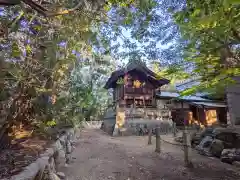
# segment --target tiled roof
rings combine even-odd
[[[220,101],[216,101],[207,99],[200,97],[192,95],[193,96],[183,96],[181,97],[179,93],[175,92],[171,92],[163,91],[161,93],[157,93],[156,96],[160,97],[159,98],[163,97],[161,98],[174,99],[189,102],[193,105],[197,106],[214,107],[225,107],[227,106],[225,102]]]
[[[226,107],[226,104],[221,102],[192,102],[193,105],[197,105],[211,107]]]
[[[200,82],[196,79],[192,79],[194,80],[189,80],[185,82],[178,84],[176,84],[176,90],[180,92],[181,91],[183,91],[187,89],[200,84]],[[204,96],[206,96],[209,94],[206,92],[198,92],[194,95],[202,97]]]
[[[118,78],[123,76],[127,73],[131,71],[136,70],[142,72],[151,82],[152,80],[153,86],[155,83],[155,86],[159,87],[169,83],[169,80],[165,79],[166,78],[157,79],[157,74],[156,74],[149,69],[143,64],[142,63],[138,63],[130,62],[132,63],[128,63],[126,67],[116,71],[111,74],[111,76],[106,83],[104,87],[107,89],[113,88],[115,85]]]
[[[208,102],[212,102],[212,100],[207,99],[192,95],[190,96],[183,96],[181,97],[179,93],[175,92],[171,92],[163,91],[160,93],[155,94],[159,97],[169,98],[170,99],[175,98],[180,100],[191,101],[199,101]]]

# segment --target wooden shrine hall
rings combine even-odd
[[[121,131],[127,131],[132,124],[140,124],[147,125],[155,123],[161,123],[161,121],[174,122],[181,127],[186,119],[188,125],[195,124],[195,123],[207,126],[217,122],[225,124],[227,123],[227,110],[226,103],[195,96],[180,97],[179,93],[175,92],[167,92],[159,89],[170,82],[167,79],[158,77],[155,73],[148,69],[144,63],[140,61],[132,61],[134,62],[128,63],[126,67],[112,73],[105,85],[105,89],[112,89],[113,103],[111,107],[107,111],[103,120],[103,125],[102,129],[112,135],[117,135]]]
[[[104,120],[104,129],[110,134],[114,133],[117,129],[126,128],[126,121],[144,121],[150,117],[153,119],[161,114],[157,109],[156,96],[156,92],[161,90],[158,89],[164,85],[169,83],[169,80],[162,78],[157,77],[157,74],[148,69],[144,63],[140,61],[134,61],[127,64],[128,65],[124,68],[116,71],[112,73],[105,86],[106,89],[113,89],[113,104],[112,108],[108,112]]]

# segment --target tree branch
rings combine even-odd
[[[17,5],[21,3],[21,0],[0,0],[0,5],[3,6],[12,6]]]
[[[39,4],[31,0],[23,0],[21,1],[28,5],[39,13],[45,16],[47,11],[48,11],[48,10]]]
[[[84,1],[79,1],[79,3],[74,7],[70,9],[62,10],[64,11],[54,12],[49,12],[48,9],[45,8],[39,4],[31,0],[0,0],[0,5],[5,6],[11,6],[18,5],[22,2],[21,1],[23,2],[39,13],[45,16],[50,17],[61,15],[68,14],[78,9],[83,3],[84,2],[85,2],[86,5],[86,2]]]
[[[51,17],[55,16],[68,14],[72,12],[77,10],[79,7],[80,9],[80,7],[83,3],[83,1],[82,0],[73,8],[69,9],[57,12],[52,12],[52,13],[50,12],[46,12],[45,15],[49,17]]]
[[[231,29],[233,33],[233,35],[239,42],[240,44],[240,35],[238,31],[236,29],[232,28]]]

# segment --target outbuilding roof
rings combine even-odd
[[[176,92],[172,92],[162,91],[161,93],[157,93],[156,95],[158,98],[169,99],[173,99],[188,102],[193,105],[200,107],[210,107],[208,108],[214,107],[218,107],[223,108],[227,107],[225,102],[220,101],[216,101],[192,95],[190,96],[180,96],[180,94]]]
[[[192,102],[193,106],[194,105],[202,107],[201,106],[212,108],[210,107],[218,107],[222,108],[226,107],[226,104],[222,102]]]
[[[164,98],[168,98],[170,99],[175,98],[180,100],[189,101],[199,101],[208,102],[212,102],[212,100],[207,99],[197,96],[192,95],[188,96],[183,96],[181,97],[179,93],[175,92],[162,91],[161,93],[157,93],[156,96]]]

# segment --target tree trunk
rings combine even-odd
[[[240,101],[240,76],[237,77],[233,77],[233,80],[236,81],[236,84],[234,84],[226,88],[227,99],[227,103],[229,111],[230,119],[231,126],[240,125],[240,112],[238,106],[238,105]],[[230,58],[234,58],[234,56],[230,48],[229,47],[225,47],[221,49],[221,60],[224,65],[225,70],[226,69],[230,66],[230,68],[233,64],[232,63],[232,59]],[[238,36],[237,32],[234,32],[235,36]],[[235,66],[239,65],[239,62],[237,65],[233,65]],[[233,30],[235,31],[234,28]]]
[[[9,6],[18,5],[22,2],[19,0],[0,0],[0,5],[5,6]]]
[[[227,88],[227,101],[229,112],[231,125],[233,126],[240,125],[240,113],[239,109],[240,95],[240,77],[235,77],[234,80],[238,83],[233,85],[232,86]]]
[[[15,112],[16,108],[16,103],[20,97],[20,95],[19,95],[14,99],[13,99],[12,103],[9,109],[8,110],[4,125],[1,127],[0,132],[0,148],[4,146],[5,147],[9,145],[8,143],[10,139],[9,135],[8,137],[8,132],[11,130],[8,128],[12,127],[12,126],[14,122],[14,118],[13,116]]]
[[[11,137],[8,136],[9,126],[10,125],[6,123],[2,128],[1,126],[0,133],[0,151],[9,147],[11,143]]]

